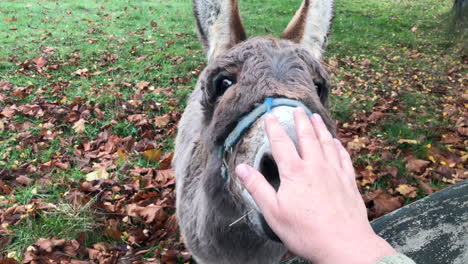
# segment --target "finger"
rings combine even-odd
[[[343,170],[344,166],[343,162],[344,160],[343,153],[340,151],[341,145],[340,141],[338,139],[334,138],[333,141],[334,139],[335,146],[338,151],[339,158],[339,162],[340,168],[342,168]]]
[[[323,120],[319,114],[313,114],[311,119],[314,130],[320,143],[320,145],[326,160],[331,164],[336,167],[340,167],[339,156],[338,151],[331,135],[323,121]]]
[[[272,115],[268,114],[265,117],[265,126],[268,138],[271,146],[272,152],[274,159],[277,164],[280,171],[283,171],[288,168],[293,164],[294,164],[301,159],[298,154],[295,146],[293,142],[286,132],[283,129],[276,118]]]
[[[341,143],[338,139],[334,139],[339,153],[341,166],[342,166],[343,172],[346,176],[348,182],[352,184],[353,188],[357,187],[356,186],[355,175],[354,168],[352,164],[352,161],[349,154]]]
[[[277,210],[277,194],[275,190],[268,182],[262,174],[255,169],[245,164],[241,164],[236,167],[235,171],[245,188],[248,191],[263,214],[269,216],[274,215]]]
[[[295,126],[299,144],[300,155],[303,160],[308,159],[315,158],[319,158],[323,155],[321,149],[321,148],[316,135],[313,127],[310,120],[305,112],[303,108],[296,108],[294,111]]]

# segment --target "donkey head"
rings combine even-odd
[[[240,217],[244,212],[249,212],[245,222],[262,236],[275,237],[265,222],[260,211],[250,196],[243,188],[234,172],[235,167],[242,162],[257,168],[276,189],[280,184],[278,172],[264,128],[262,116],[265,112],[270,112],[278,118],[281,124],[293,140],[297,142],[292,113],[293,109],[298,106],[306,108],[309,112],[321,114],[330,131],[335,134],[335,128],[326,108],[330,91],[329,76],[320,61],[332,16],[332,0],[305,0],[280,38],[262,37],[247,39],[240,17],[236,0],[194,0],[194,10],[200,39],[207,55],[208,65],[201,75],[198,84],[202,92],[201,103],[203,111],[203,127],[205,127],[201,142],[206,145],[209,153],[206,173],[205,188],[213,200],[233,205],[236,216]],[[228,211],[231,206],[224,206]]]

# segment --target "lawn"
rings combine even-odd
[[[178,121],[185,105],[185,101],[205,65],[204,55],[196,35],[189,0],[110,0],[102,1],[2,0],[0,7],[0,263],[59,261],[114,263],[118,260],[130,263],[183,263],[191,259],[179,238],[174,211],[174,178],[170,165]],[[352,155],[357,173],[357,181],[367,205],[370,220],[466,178],[468,122],[467,66],[466,35],[454,32],[450,25],[451,0],[337,0],[332,32],[324,61],[333,75],[332,115],[337,121],[340,138]],[[300,0],[282,0],[268,1],[240,0],[240,9],[248,34],[279,36],[300,4]]]

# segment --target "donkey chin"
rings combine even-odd
[[[264,127],[263,116],[267,113],[274,114],[293,141],[297,142],[292,111],[297,107],[304,108],[308,114],[317,113],[321,115],[330,131],[335,135],[335,128],[327,109],[330,86],[328,74],[320,62],[320,57],[324,48],[333,12],[333,0],[304,1],[280,38],[262,37],[247,39],[240,17],[236,0],[194,0],[193,5],[199,37],[207,55],[208,65],[202,73],[190,98],[179,125],[173,164],[176,174],[177,214],[182,237],[197,263],[278,263],[287,250],[266,222],[251,196],[242,186],[234,171],[237,165],[243,163],[251,165],[262,173],[274,188],[278,189],[281,184],[278,171]]]

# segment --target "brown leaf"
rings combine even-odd
[[[374,112],[373,111],[369,117],[368,116],[368,121],[371,122],[375,122],[379,120],[385,116],[386,114],[382,112],[378,111]]]
[[[128,121],[134,123],[136,123],[142,120],[147,118],[147,115],[145,114],[132,114],[134,115],[129,115],[127,118]]]
[[[115,240],[121,240],[122,232],[119,231],[114,229],[107,229],[104,231],[105,235],[106,235],[111,238]]]
[[[9,118],[13,117],[17,109],[16,110],[16,106],[12,106],[10,107],[6,107],[2,110],[1,114],[6,117]]]
[[[62,246],[66,243],[66,240],[62,239],[53,239],[55,238],[48,239],[44,238],[40,238],[38,242],[34,243],[34,246],[46,252],[51,253],[55,247]]]
[[[176,263],[178,255],[178,251],[174,250],[168,250],[164,252],[163,252],[161,256],[161,261],[166,263],[168,262],[173,263],[171,262]]]
[[[84,132],[85,128],[85,123],[87,122],[83,119],[79,119],[78,121],[74,123],[73,127],[72,127],[75,132],[79,134]]]
[[[367,66],[366,67],[370,65],[371,64],[371,60],[367,59],[363,60],[360,64],[363,66]]]
[[[156,126],[156,127],[160,128],[164,128],[170,121],[170,115],[168,114],[166,114],[162,116],[156,116],[154,119]]]
[[[363,137],[357,138],[357,137],[347,143],[347,149],[351,150],[360,151],[361,149],[366,147],[366,143],[367,145],[369,142],[369,140],[367,138]]]
[[[418,159],[413,156],[410,155],[405,158],[406,163],[407,162],[405,167],[410,171],[420,173],[431,163],[429,161],[423,160]]]
[[[73,73],[75,75],[82,76],[82,77],[87,75],[89,71],[87,68],[82,68],[84,69],[79,69]]]
[[[161,161],[160,161],[158,169],[161,170],[165,170],[171,168],[172,161],[174,153],[172,152],[170,153],[165,153]]]
[[[15,180],[17,182],[23,185],[29,186],[28,185],[32,184],[33,180],[25,176],[21,175],[22,176],[18,176]]]
[[[432,187],[428,184],[422,181],[423,180],[418,180],[418,182],[420,186],[424,191],[425,193],[429,195],[433,193],[434,191]]]
[[[137,83],[137,88],[142,90],[149,87],[150,86],[150,82],[144,81],[139,81],[141,82]]]
[[[149,160],[154,162],[158,162],[160,159],[162,152],[160,149],[149,149],[151,150],[144,151],[142,154],[143,156]]]
[[[450,134],[446,134],[442,135],[442,143],[447,144],[454,144],[462,142],[462,140],[459,136],[454,134],[455,133],[448,133]]]
[[[398,172],[398,168],[389,166],[384,167],[386,168],[387,172],[395,178],[396,176],[397,178]]]
[[[372,199],[373,203],[373,207],[371,209],[371,213],[370,217],[373,218],[379,217],[395,210],[403,206],[403,198],[401,197],[394,197],[387,193],[382,190],[378,190],[376,193],[375,197]]]
[[[10,195],[12,192],[11,188],[0,179],[0,193],[4,193],[5,194]]]
[[[400,184],[396,189],[396,191],[403,195],[403,196],[411,198],[415,198],[417,194],[417,188],[413,186],[406,184]]]
[[[36,70],[40,73],[42,73],[43,72],[42,67],[43,67],[47,64],[47,60],[45,60],[45,59],[41,57],[36,57],[38,58],[34,58],[33,61],[36,65]]]
[[[165,212],[163,207],[158,205],[152,204],[142,207],[135,204],[129,204],[127,208],[127,214],[134,217],[137,216],[143,218],[145,224],[149,224],[156,220],[160,221],[164,219],[167,214]]]
[[[18,263],[15,259],[11,258],[8,258],[0,260],[0,264],[16,264]]]
[[[55,166],[63,170],[67,170],[69,168],[69,164],[67,163],[65,163],[57,161],[57,162],[54,163]]]
[[[467,137],[468,137],[468,127],[459,127],[458,129],[457,127],[457,132],[461,135]]]
[[[163,185],[170,181],[170,180],[174,179],[174,172],[172,169],[168,169],[166,170],[158,170],[157,172],[156,181],[157,181]]]

